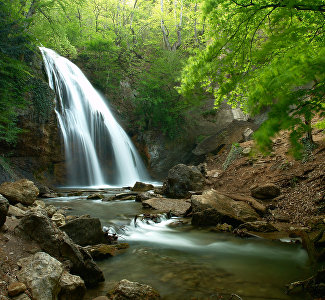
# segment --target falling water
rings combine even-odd
[[[42,53],[50,87],[56,92],[56,112],[64,142],[69,184],[76,186],[100,186],[113,185],[117,186],[132,185],[137,181],[147,181],[149,177],[136,149],[125,132],[115,119],[101,95],[97,92],[78,67],[67,59],[59,55],[53,50],[42,47],[40,49]]]

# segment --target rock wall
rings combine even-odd
[[[64,154],[61,145],[61,139],[54,108],[55,95],[48,85],[47,80],[43,66],[42,58],[40,53],[35,53],[29,62],[33,72],[33,77],[29,83],[33,86],[26,96],[26,100],[27,104],[25,108],[19,111],[19,127],[23,129],[23,133],[19,135],[16,145],[12,146],[0,143],[0,183],[7,181],[13,181],[22,178],[30,179],[38,184],[55,185],[60,185],[65,181]]]
[[[166,177],[169,169],[179,163],[196,165],[204,161],[206,155],[210,153],[216,154],[224,147],[231,147],[232,143],[243,142],[245,139],[244,131],[249,128],[253,131],[259,127],[253,120],[249,120],[239,109],[233,109],[229,106],[225,104],[221,105],[220,109],[214,110],[214,103],[213,99],[209,99],[199,107],[196,107],[187,113],[183,134],[179,137],[172,141],[167,138],[159,131],[148,131],[138,135],[136,139],[136,144],[144,146],[139,147],[147,161],[149,170],[152,176],[157,179],[162,179]]]

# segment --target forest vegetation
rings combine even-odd
[[[96,75],[94,85],[104,93],[113,90],[118,94],[120,81],[128,77],[137,93],[133,101],[139,129],[144,130],[157,128],[172,139],[179,134],[186,110],[200,103],[203,94],[210,91],[215,97],[217,106],[224,100],[252,115],[267,110],[269,118],[255,135],[262,150],[268,151],[273,136],[282,129],[289,129],[294,152],[298,158],[304,146],[300,139],[306,136],[305,143],[312,145],[311,128],[311,119],[316,115],[324,116],[325,70],[325,41],[324,37],[325,7],[323,0],[282,0],[278,1],[260,0],[172,0],[17,0],[0,0],[0,140],[14,144],[21,130],[17,125],[17,113],[26,103],[25,94],[36,88],[33,82],[34,73],[30,66],[30,59],[40,44],[72,59],[82,60]],[[324,121],[317,125],[324,128]]]

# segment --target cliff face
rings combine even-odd
[[[19,135],[18,141],[15,146],[0,144],[0,182],[16,180],[20,178],[27,178],[39,184],[54,185],[59,185],[65,183],[64,154],[61,145],[61,140],[54,108],[55,102],[55,95],[48,85],[46,76],[43,67],[42,58],[40,53],[36,53],[29,62],[33,71],[33,78],[30,79],[31,90],[26,95],[27,106],[19,112],[19,127],[23,129],[23,133]]]

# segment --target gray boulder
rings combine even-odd
[[[227,196],[220,194],[216,191],[212,189],[212,190],[204,191],[202,195],[193,195],[191,199],[192,209],[193,213],[192,218],[192,224],[196,226],[213,226],[225,223],[229,224],[233,226],[237,226],[243,223],[248,222],[255,221],[259,219],[259,217],[255,210],[248,204],[242,201],[236,201]]]
[[[81,217],[76,219],[75,219],[68,222],[64,225],[59,228],[66,233],[73,241],[75,243],[82,246],[90,245],[94,245],[107,242],[106,241],[99,218]]]
[[[280,195],[280,189],[275,185],[271,183],[269,183],[267,184],[262,185],[252,188],[251,191],[251,195],[255,198],[259,199],[264,200],[272,199]]]
[[[20,222],[15,229],[15,233],[24,238],[26,238],[37,242],[41,249],[62,262],[65,261],[69,261],[71,268],[70,270],[72,274],[76,274],[82,277],[87,286],[93,286],[104,280],[104,277],[102,272],[94,262],[88,252],[79,247],[70,239],[66,233],[58,229],[50,220],[46,215],[39,211],[35,211],[28,214],[20,220]]]
[[[189,191],[202,191],[205,183],[204,177],[198,168],[194,166],[189,166],[182,164],[178,164],[169,170],[167,178],[164,182],[163,191],[168,197],[175,198],[185,198],[190,196]]]
[[[21,268],[17,275],[19,281],[25,283],[27,287],[31,289],[33,299],[44,300],[57,299],[60,289],[59,281],[61,276],[63,272],[63,268],[61,263],[57,260],[46,253],[42,252],[39,252],[31,256],[19,260],[18,264]]]
[[[159,293],[150,286],[136,282],[132,282],[125,279],[124,279],[119,282],[109,294],[108,296],[110,300],[126,300],[130,299],[135,300],[144,300],[142,299],[151,300],[156,300],[161,299]]]
[[[152,198],[142,202],[143,207],[158,210],[159,213],[170,213],[175,216],[182,216],[186,215],[187,212],[189,212],[191,205],[190,200],[182,199],[160,198]]]
[[[9,207],[9,203],[7,199],[1,195],[0,196],[0,229],[6,221],[6,217],[8,212]]]
[[[104,196],[100,193],[94,193],[87,196],[88,201],[89,200],[93,200],[104,199]]]
[[[39,189],[35,186],[33,182],[26,179],[22,179],[15,182],[5,182],[0,185],[0,194],[1,194],[8,199],[8,201],[12,204],[21,203],[25,205],[32,205],[36,199],[39,193]]]

